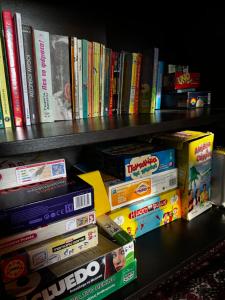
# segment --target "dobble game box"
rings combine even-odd
[[[69,259],[58,263],[36,272],[30,274],[21,281],[16,280],[5,285],[5,294],[2,299],[35,300],[47,300],[62,299],[85,300],[94,299],[99,300],[134,280],[137,276],[136,267],[136,261],[134,257],[134,244],[132,240],[124,239],[121,243],[113,241],[110,237],[99,234],[99,241],[98,246]]]
[[[147,143],[134,143],[130,144],[123,144],[104,148],[104,147],[96,148],[94,153],[95,155],[94,160],[97,167],[108,174],[112,175],[125,181],[141,178],[171,169],[175,167],[175,153],[174,149],[157,149],[151,145]]]
[[[110,213],[109,214],[110,218],[119,225],[134,238],[138,237],[160,226],[171,222],[181,217],[181,208],[180,195],[179,188],[171,191],[164,193],[158,196],[154,196],[138,202],[127,207],[121,208]]]
[[[214,135],[210,132],[200,132],[187,130],[185,131],[178,132],[171,134],[166,134],[159,137],[164,145],[176,148],[178,173],[178,182],[181,189],[182,209],[182,217],[190,220],[211,207],[212,205],[210,201],[211,173],[212,154]]]

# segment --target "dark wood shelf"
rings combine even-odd
[[[208,109],[206,110],[199,109],[195,110],[167,110],[157,111],[153,114],[120,116],[106,117],[102,117],[72,121],[63,121],[51,123],[47,123],[19,128],[11,129],[9,128],[0,130],[0,156],[37,152],[42,151],[74,146],[85,145],[93,143],[121,139],[134,137],[142,135],[188,128],[205,125],[223,120],[225,116],[225,110],[213,110]]]
[[[106,298],[111,300],[116,299],[139,299],[150,292],[155,286],[167,279],[177,271],[189,261],[205,252],[218,242],[225,239],[225,211],[218,208],[213,208],[189,222],[181,219],[160,228],[154,230],[138,238],[135,245],[137,261],[138,274],[138,278],[127,286],[115,293]]]

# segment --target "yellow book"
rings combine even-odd
[[[6,128],[12,127],[12,123],[11,119],[10,110],[9,100],[6,82],[6,77],[4,64],[3,53],[2,41],[0,38],[0,92],[2,108],[4,120],[5,129]]]
[[[94,190],[94,202],[95,206],[96,216],[97,217],[110,211],[110,206],[106,190],[101,176],[99,171],[92,171],[94,172],[89,172],[84,174],[78,175],[79,177],[88,183],[93,186]]]
[[[136,82],[137,66],[137,62],[138,54],[136,53],[132,53],[132,67],[131,84],[130,96],[129,107],[129,114],[133,114],[134,112],[134,104],[135,94]]]
[[[95,117],[100,115],[99,111],[100,91],[100,43],[94,42],[93,43],[93,53],[94,57],[93,64],[93,87],[94,105],[94,112],[93,116]]]

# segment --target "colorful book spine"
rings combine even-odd
[[[76,119],[75,114],[75,73],[74,62],[74,39],[72,36],[70,39],[70,54],[71,70],[71,93],[72,109],[73,119]]]
[[[137,114],[138,113],[139,101],[140,82],[141,63],[142,61],[142,55],[139,53],[137,57],[137,64],[136,81],[135,91],[134,104],[134,114]]]
[[[22,127],[24,123],[23,122],[23,102],[21,86],[20,80],[19,67],[17,52],[16,41],[15,31],[13,19],[11,11],[7,10],[3,10],[2,14],[3,22],[4,33],[7,58],[8,65],[9,77],[11,92],[12,103],[14,116],[15,126]]]
[[[52,86],[52,98],[54,105],[54,120],[71,120],[72,118],[71,88],[70,72],[69,51],[69,39],[67,36],[55,35],[50,35],[50,48],[51,64]]]
[[[115,55],[116,55],[114,51],[111,52],[110,67],[110,78],[109,95],[109,104],[108,115],[111,116],[113,115],[113,96],[114,80],[114,73],[115,59]]]
[[[157,78],[158,66],[159,54],[159,50],[160,49],[156,48],[154,50],[154,59],[153,74],[152,91],[150,107],[150,113],[154,113],[156,104],[156,92]]]
[[[75,88],[75,119],[79,119],[80,118],[79,111],[79,80],[82,80],[82,78],[79,79],[78,72],[78,40],[75,36],[74,38],[74,70]]]
[[[105,72],[104,79],[105,77],[104,84],[104,111],[103,115],[105,116],[108,115],[109,107],[109,100],[110,94],[109,96],[110,88],[110,67],[111,63],[110,62],[111,58],[111,54],[112,50],[108,48],[105,48]]]
[[[157,81],[156,98],[156,104],[155,109],[160,109],[161,107],[161,102],[162,86],[163,76],[164,66],[164,62],[160,61],[159,60],[158,68]]]
[[[99,100],[100,92],[99,94],[100,80],[100,43],[94,42],[93,43],[93,52],[94,56],[93,67],[93,93],[94,99],[94,117],[100,116],[99,115]]]
[[[132,53],[132,69],[131,82],[130,91],[129,108],[129,114],[133,114],[134,112],[134,103],[135,97],[136,81],[137,65],[137,60],[138,54],[136,53]]]
[[[1,104],[1,108],[3,113],[4,127],[8,128],[12,127],[12,123],[10,109],[9,96],[7,86],[8,77],[5,52],[3,36],[2,34],[1,21],[0,22],[0,92]]]
[[[122,94],[121,113],[127,114],[129,111],[130,92],[131,88],[132,72],[132,53],[126,53],[125,51],[124,56],[124,66],[123,81]]]
[[[101,44],[100,53],[100,98],[99,111],[101,116],[105,115],[104,114],[104,90],[105,72],[105,46]]]
[[[92,42],[88,42],[88,117],[93,117],[93,83],[93,47]]]
[[[31,124],[37,124],[39,121],[39,117],[38,106],[36,89],[35,74],[34,62],[33,53],[32,31],[32,30],[31,26],[26,25],[22,25],[23,40],[24,50],[25,63],[26,71],[27,86],[30,114]]]
[[[88,116],[88,41],[83,39],[82,42],[82,92],[83,110],[83,118],[87,118]]]
[[[82,40],[80,39],[77,40],[78,63],[77,70],[78,68],[77,75],[78,73],[77,79],[78,77],[78,86],[79,104],[79,117],[82,118],[83,118],[83,105],[82,84],[83,86],[82,81]]]
[[[49,37],[49,33],[44,31],[34,30],[33,32],[34,36],[35,58],[36,72],[37,72],[36,76],[37,80],[39,108],[40,114],[40,122],[54,122],[54,108],[52,98],[52,88],[51,67],[50,50]]]
[[[24,117],[26,125],[31,125],[30,111],[28,97],[27,82],[26,69],[25,64],[24,49],[23,36],[22,31],[22,27],[21,14],[19,13],[15,13],[14,18],[16,32],[18,55],[18,59],[20,68],[21,84],[23,96]]]
[[[114,68],[113,77],[113,104],[112,111],[114,115],[117,114],[118,108],[118,87],[119,69],[119,53],[117,52],[115,52]]]
[[[1,99],[1,95],[0,98],[0,129],[4,128],[4,120],[2,108]]]
[[[120,54],[120,64],[119,68],[120,68],[119,74],[119,78],[118,95],[118,113],[120,116],[122,109],[122,99],[123,85],[124,69],[124,58],[125,54],[126,53],[122,52]]]

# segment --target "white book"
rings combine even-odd
[[[77,40],[78,56],[78,82],[79,104],[79,117],[82,118],[83,118],[83,107],[82,90],[82,40],[80,39]]]
[[[73,39],[74,39],[74,70],[75,88],[75,119],[79,119],[80,118],[79,109],[79,84],[78,67],[78,40],[75,36]]]
[[[43,31],[35,30],[33,31],[34,37],[35,59],[36,74],[37,82],[38,96],[40,116],[40,122],[54,122],[55,118],[54,117],[54,109],[52,95],[52,86],[51,67],[50,50],[49,37],[49,33]]]
[[[24,47],[23,40],[22,27],[21,14],[19,13],[15,13],[14,17],[15,23],[16,34],[18,50],[18,54],[20,69],[21,78],[21,82],[23,97],[23,101],[24,111],[25,121],[26,125],[31,125],[30,111],[29,104],[28,96],[27,83],[26,71],[25,62]]]

